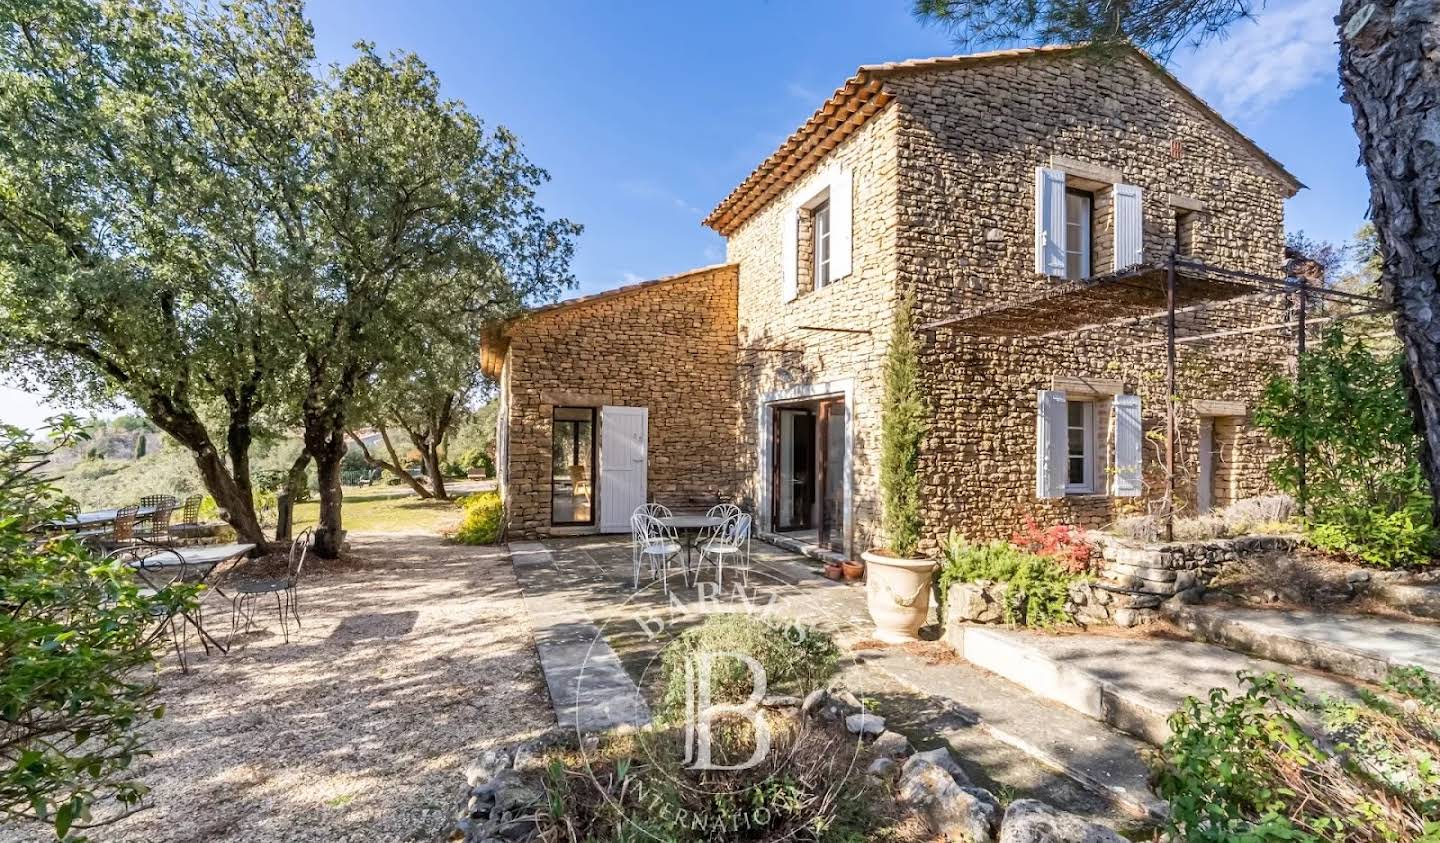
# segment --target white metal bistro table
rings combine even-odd
[[[162,587],[166,569],[192,569],[198,574],[197,583],[212,588],[209,582],[215,571],[222,563],[240,557],[254,548],[254,543],[237,543],[217,545],[185,547],[157,547],[155,554],[135,560],[130,564],[140,578],[153,588]],[[205,630],[198,619],[182,609],[181,614],[190,625],[194,627],[207,645],[213,645],[223,653],[228,652],[227,648]],[[225,593],[215,586],[215,591],[223,597]]]
[[[688,577],[693,550],[698,542],[700,534],[706,530],[720,527],[725,521],[723,517],[704,515],[672,515],[656,519],[664,526],[675,531],[680,538],[686,554],[685,567]],[[698,569],[695,575],[698,583]]]

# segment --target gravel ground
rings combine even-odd
[[[237,639],[229,655],[205,656],[192,637],[189,675],[181,674],[173,653],[161,662],[159,678],[167,715],[147,728],[154,754],[135,763],[136,777],[152,788],[151,808],[89,834],[95,841],[197,841],[416,841],[442,839],[468,764],[487,748],[533,736],[554,722],[511,566],[497,549],[454,546],[431,535],[351,535],[352,551],[365,569],[322,573],[301,582],[302,628],[284,644],[273,605],[256,615],[268,628]],[[37,826],[0,828],[0,841],[54,840]],[[216,603],[206,622],[216,635],[229,630],[229,608]]]

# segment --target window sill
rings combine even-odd
[[[1108,499],[1112,496],[1104,492],[1079,491],[1074,492],[1066,492],[1064,498],[1068,500],[1085,500]]]

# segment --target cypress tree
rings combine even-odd
[[[925,425],[923,401],[919,385],[918,345],[913,328],[913,296],[906,295],[898,304],[884,370],[884,400],[882,412],[880,481],[883,506],[883,526],[887,548],[898,557],[913,557],[919,542],[920,530],[918,460]]]

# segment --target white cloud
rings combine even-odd
[[[1260,10],[1253,19],[1231,24],[1226,38],[1210,41],[1198,51],[1176,55],[1179,77],[1228,117],[1241,117],[1265,110],[1302,88],[1336,70],[1338,62],[1337,32],[1333,19],[1337,7],[1334,0],[1293,0],[1270,5]]]
[[[642,276],[636,273],[629,271],[623,271],[621,274],[622,280],[625,285],[633,285],[647,280]]]
[[[825,99],[820,94],[814,91],[798,82],[789,82],[786,87],[787,93],[793,97],[803,101],[817,104]]]
[[[689,215],[702,214],[702,210],[682,197],[672,193],[663,187],[648,180],[632,180],[619,183],[620,189],[630,194],[643,199],[660,202],[668,205]]]

